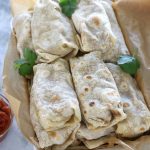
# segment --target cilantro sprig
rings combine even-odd
[[[59,0],[59,4],[61,8],[63,13],[68,17],[71,18],[71,17],[75,10],[77,6],[77,0]]]
[[[35,52],[28,48],[26,48],[23,50],[23,54],[24,58],[19,59],[14,62],[14,66],[16,70],[17,69],[20,75],[24,76],[28,76],[32,74],[33,72],[33,66],[35,65],[37,58],[37,56]]]
[[[117,63],[121,68],[124,72],[128,73],[133,76],[135,76],[135,75],[137,71],[140,67],[140,63],[138,59],[136,57],[129,55],[124,55],[120,56],[117,62]]]

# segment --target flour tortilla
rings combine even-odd
[[[88,129],[82,122],[82,124],[79,129],[77,133],[77,138],[82,140],[83,139],[88,140],[86,141],[90,140],[97,139],[104,136],[109,135],[112,133],[114,133],[115,130],[114,127],[109,127],[111,128],[105,129],[103,132],[100,128],[100,130],[96,129]]]
[[[14,32],[16,36],[17,42],[17,49],[19,53],[21,58],[23,58],[23,52],[24,48],[29,48],[33,50],[33,47],[31,35],[31,22],[32,14],[28,12],[25,12],[19,15],[14,17],[12,24]]]
[[[69,67],[67,61],[62,59],[58,59],[58,60],[51,64],[39,64],[34,67],[34,75],[33,84],[31,89],[30,100],[31,100],[30,109],[31,118],[33,126],[38,138],[41,148],[61,144],[68,143],[68,140],[74,140],[69,138],[73,134],[74,136],[76,129],[80,127],[79,126],[81,120],[81,116],[80,112],[79,105],[75,92],[74,93],[71,77],[69,70]]]
[[[57,59],[58,58],[63,57],[68,58],[76,56],[76,55],[78,51],[78,46],[75,39],[75,31],[72,25],[70,20],[63,14],[62,15],[61,9],[58,3],[54,1],[50,0],[37,0],[37,2],[34,9],[32,21],[31,25],[32,31],[32,35],[33,43],[35,50],[39,57],[39,61],[44,62],[51,62]]]
[[[99,0],[80,0],[80,1],[76,10],[75,11],[72,16],[72,20],[78,33],[79,33],[78,39],[80,43],[81,49],[84,52],[99,51],[102,53],[106,53],[113,47],[114,47],[116,40],[116,38],[112,31],[110,23],[104,8]]]
[[[31,99],[30,104],[30,111],[31,121],[32,123],[38,139],[40,147],[43,148],[49,147],[49,149],[55,150],[61,147],[62,147],[62,150],[67,148],[68,146],[72,144],[75,139],[75,137],[74,136],[78,129],[80,125],[78,124],[71,127],[66,127],[58,130],[52,131],[48,131],[44,130],[39,122],[39,121],[36,108],[35,105],[35,104]],[[58,144],[60,145],[57,145]]]
[[[118,123],[117,126],[116,132],[119,136],[124,137],[131,138],[136,137],[149,130],[150,128],[150,112],[144,102],[144,98],[135,81],[130,75],[122,71],[119,66],[113,64],[109,64],[108,62],[107,66],[112,74],[114,78],[118,88],[124,108],[124,112],[127,114],[127,118],[124,120]]]
[[[123,112],[123,108],[121,102],[119,93],[116,85],[111,73],[110,72],[104,63],[101,59],[100,52],[96,51],[98,52],[92,52],[83,56],[78,58],[74,58],[70,59],[70,65],[76,92],[78,96],[80,104],[80,109],[81,109],[84,121],[85,122],[88,129],[97,129],[101,128],[101,130],[103,130],[112,126],[116,124],[120,121],[126,118],[126,114]]]

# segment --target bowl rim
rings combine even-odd
[[[9,108],[10,106],[8,99],[4,96],[4,95],[0,93],[0,96],[4,102],[8,105],[9,105]],[[12,108],[10,108],[10,109],[11,109]]]

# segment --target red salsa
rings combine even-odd
[[[4,102],[3,99],[0,98],[0,137],[2,135],[6,132],[10,125],[11,121],[11,111],[7,103]]]

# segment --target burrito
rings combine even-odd
[[[76,29],[79,34],[78,38],[81,48],[82,52],[100,51],[103,53],[105,53],[107,52],[114,47],[116,40],[116,38],[112,31],[110,23],[104,8],[101,3],[100,0],[81,0],[72,16],[72,19]]]
[[[83,117],[83,119],[88,129],[92,129],[103,130],[112,126],[125,119],[127,115],[123,112],[123,108],[118,90],[112,75],[104,63],[100,58],[101,58],[100,53],[99,51],[96,52],[92,52],[81,57],[77,58],[71,58],[70,61],[71,70],[74,83],[76,92],[80,103],[80,107]]]
[[[51,62],[61,57],[69,58],[74,56],[77,54],[78,50],[78,46],[76,42],[75,35],[76,34],[71,22],[67,17],[62,14],[61,9],[58,3],[54,1],[50,0],[38,0],[34,9],[33,16],[31,23],[32,33],[33,44],[36,52],[38,56],[39,61],[44,62]]]
[[[23,58],[23,52],[24,48],[29,48],[33,50],[33,47],[31,35],[31,22],[32,14],[28,12],[25,12],[15,17],[14,18],[12,24],[14,32],[16,36],[17,42],[17,49],[19,53],[21,58]]]
[[[115,45],[111,50],[110,52],[113,54],[110,55],[106,53],[107,54],[103,56],[104,60],[109,60],[109,62],[116,62],[118,58],[120,55],[124,55],[129,54],[129,51],[125,43],[125,41],[122,33],[118,23],[113,9],[111,5],[112,3],[112,2],[107,0],[107,1],[105,0],[103,1],[101,1],[101,3],[103,6],[109,19],[111,26],[113,32],[117,39]]]
[[[108,63],[107,66],[112,74],[114,78],[118,88],[121,98],[121,100],[123,104],[124,111],[127,115],[127,118],[124,120],[118,123],[117,126],[116,133],[120,136],[129,138],[136,137],[149,130],[150,128],[150,112],[145,104],[144,99],[142,94],[138,88],[136,83],[134,79],[128,74],[122,71],[119,66],[112,64]]]
[[[58,60],[50,64],[44,64],[46,63],[36,65],[34,68],[34,75],[33,84],[31,90],[30,98],[31,102],[30,107],[30,111],[32,123],[38,139],[40,147],[42,148],[55,145],[55,149],[56,148],[58,144],[59,146],[63,144],[67,143],[71,144],[70,139],[73,143],[73,138],[70,138],[72,135],[75,139],[75,134],[80,125],[81,117],[79,105],[76,94],[75,93],[73,87],[71,76],[69,71],[69,67],[67,61],[62,59],[58,59]]]

